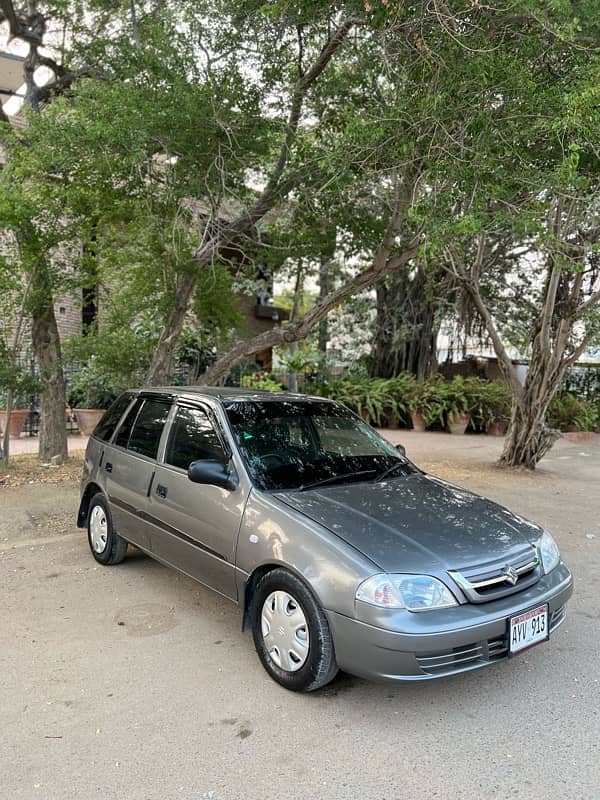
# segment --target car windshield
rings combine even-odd
[[[291,400],[239,400],[225,403],[225,410],[239,449],[254,483],[263,490],[300,490],[361,480],[374,480],[387,472],[390,478],[416,473],[417,469],[390,444],[382,438],[369,426],[343,407],[330,402]]]

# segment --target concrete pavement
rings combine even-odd
[[[209,800],[304,800],[310,798],[378,800],[549,798],[560,800],[600,797],[600,673],[597,650],[600,639],[600,447],[560,442],[534,475],[494,469],[492,462],[502,443],[491,438],[398,432],[415,462],[502,502],[552,529],[577,580],[565,625],[546,643],[519,657],[462,677],[417,685],[374,685],[342,675],[326,690],[307,696],[290,694],[268,679],[256,657],[250,636],[241,633],[237,608],[213,593],[134,551],[120,567],[100,568],[89,555],[85,535],[73,526],[78,494],[76,485],[31,485],[0,490],[0,750],[2,769],[0,796],[12,800],[110,800]]]

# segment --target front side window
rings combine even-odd
[[[134,423],[127,446],[129,450],[153,459],[157,456],[160,439],[170,408],[170,403],[158,400],[146,399]]]
[[[121,417],[127,408],[132,398],[132,394],[124,394],[117,398],[105,413],[94,430],[93,436],[103,441],[109,441],[112,436]]]
[[[209,459],[225,462],[226,457],[217,434],[210,420],[205,412],[200,409],[180,407],[177,412],[172,424],[165,456],[165,463],[186,470],[193,461]]]
[[[253,480],[260,488],[269,490],[310,488],[314,484],[341,483],[357,480],[373,480],[389,473],[398,476],[416,473],[417,469],[389,443],[381,437],[369,426],[343,407],[329,402],[307,401],[262,401],[244,400],[225,403],[226,413],[239,449]]]

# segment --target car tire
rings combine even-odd
[[[92,555],[97,562],[103,565],[114,565],[122,562],[127,554],[128,542],[118,535],[114,529],[107,501],[99,493],[92,497],[89,505],[87,525],[88,531],[88,542]]]
[[[285,569],[278,568],[269,572],[260,579],[252,596],[250,610],[255,647],[262,664],[271,677],[287,689],[298,692],[309,692],[319,689],[331,681],[338,672],[332,637],[326,617],[318,602],[304,583]]]

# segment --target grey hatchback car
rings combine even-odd
[[[117,399],[94,430],[86,451],[78,525],[87,528],[91,553],[101,565],[121,563],[130,543],[161,562],[175,568],[239,604],[243,629],[251,629],[259,658],[269,674],[284,687],[297,691],[315,690],[329,682],[339,669],[374,680],[415,681],[451,675],[493,664],[547,640],[565,619],[565,605],[572,592],[572,578],[550,533],[490,501],[424,473],[357,416],[339,404],[320,398],[229,389],[165,388],[127,392]]]

